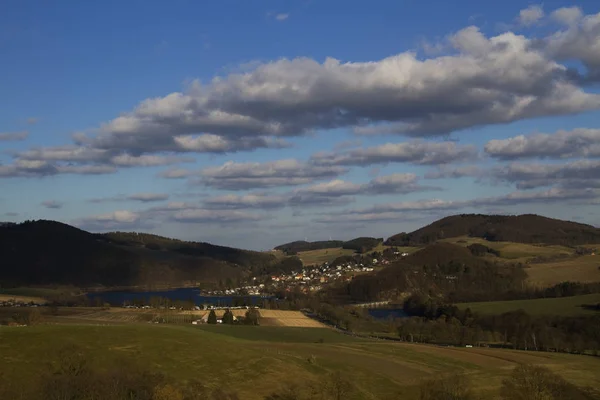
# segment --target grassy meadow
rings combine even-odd
[[[59,324],[27,327],[0,327],[0,374],[26,391],[40,374],[56,359],[58,349],[74,343],[96,367],[108,369],[124,360],[134,361],[155,372],[159,372],[178,382],[198,380],[208,387],[226,387],[237,391],[241,399],[260,399],[288,384],[306,385],[333,371],[341,371],[356,387],[356,399],[418,399],[417,385],[424,380],[441,375],[462,372],[470,376],[478,392],[486,398],[494,398],[501,381],[519,362],[544,365],[578,386],[600,386],[600,359],[574,355],[481,348],[450,348],[394,342],[356,339],[325,328],[315,329],[274,327],[145,325],[137,324],[107,326],[65,325]]]
[[[443,242],[451,243],[465,247],[475,243],[482,244],[499,252],[501,258],[519,262],[525,262],[533,258],[538,257],[568,256],[574,254],[574,249],[563,246],[555,245],[539,245],[510,242],[494,242],[479,238],[463,236],[440,240]]]
[[[537,316],[542,315],[573,316],[598,314],[598,311],[588,310],[581,307],[584,304],[596,304],[600,303],[600,293],[568,297],[556,298],[548,298],[521,300],[499,301],[464,303],[456,304],[461,309],[469,308],[474,312],[482,314],[500,314],[521,309],[531,315]]]
[[[592,282],[596,282],[600,281],[600,255],[588,255],[575,258],[553,262],[537,264],[530,264],[526,270],[529,277],[529,281],[533,284],[542,287],[547,287],[565,281]]]

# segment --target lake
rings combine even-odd
[[[265,297],[261,296],[201,296],[198,288],[180,288],[174,289],[158,291],[115,291],[88,293],[87,296],[93,303],[98,297],[104,303],[109,303],[114,306],[119,306],[126,302],[130,302],[142,300],[147,303],[151,298],[156,297],[167,298],[171,300],[186,301],[193,301],[195,305],[209,304],[217,306],[232,306],[236,299],[249,300],[254,304],[260,304]]]
[[[380,319],[385,320],[392,318],[392,319],[401,318],[405,318],[410,317],[401,309],[394,309],[377,308],[373,309],[368,310],[369,315],[376,319]]]

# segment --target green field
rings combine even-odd
[[[501,258],[503,258],[514,261],[524,262],[535,257],[539,257],[566,256],[574,254],[574,249],[563,246],[555,245],[539,245],[510,242],[496,242],[474,237],[463,236],[440,240],[442,241],[459,245],[466,246],[476,243],[484,245],[499,252]]]
[[[600,303],[600,294],[591,294],[587,295],[557,298],[536,299],[524,300],[498,301],[484,302],[462,303],[456,305],[462,309],[470,308],[474,312],[484,314],[500,314],[521,309],[531,315],[546,315],[573,316],[598,313],[592,310],[587,310],[581,307],[582,304],[596,304]]]
[[[241,399],[260,399],[287,384],[294,383],[302,385],[318,380],[331,371],[341,371],[356,387],[356,399],[418,399],[417,385],[428,378],[458,372],[468,374],[483,398],[494,398],[501,381],[518,363],[542,364],[579,386],[600,386],[600,359],[566,354],[528,352],[485,348],[450,348],[383,341],[359,340],[325,329],[279,328],[223,326],[201,327],[139,324],[118,326],[42,325],[30,327],[0,327],[0,374],[9,382],[13,382],[26,391],[55,358],[59,348],[75,342],[96,368],[109,368],[124,359],[133,360],[149,369],[166,375],[175,381],[184,382],[195,379],[210,387],[226,387],[238,392]]]
[[[537,286],[544,287],[550,286],[565,281],[592,282],[600,282],[600,256],[596,255],[588,255],[560,261],[537,264],[529,264],[526,269],[529,278],[528,279],[531,283]]]

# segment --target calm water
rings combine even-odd
[[[409,316],[401,309],[390,309],[378,308],[376,309],[369,309],[368,311],[371,316],[377,319],[388,319],[405,318]]]
[[[126,301],[131,302],[135,300],[143,300],[147,303],[151,297],[161,297],[173,300],[187,301],[192,300],[196,305],[209,304],[220,306],[224,306],[233,305],[234,299],[240,299],[244,300],[251,299],[252,304],[260,304],[264,298],[260,296],[200,296],[200,289],[190,288],[182,288],[160,291],[142,291],[138,292],[132,291],[117,291],[94,293],[90,293],[86,296],[93,302],[96,298],[100,298],[104,302],[110,303],[111,305],[118,306],[122,305]]]

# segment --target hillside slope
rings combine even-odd
[[[474,237],[479,237],[491,241],[502,241],[524,243],[538,243],[568,245],[580,245],[594,243],[600,243],[600,229],[584,224],[561,220],[530,214],[513,216],[470,214],[462,214],[444,218],[410,233],[400,233],[387,239],[386,245],[395,246],[422,245],[432,243],[439,239],[468,235]]]
[[[206,243],[185,242],[153,235],[130,233],[93,234],[59,222],[41,220],[0,226],[0,253],[2,257],[0,264],[0,286],[23,285],[70,284],[81,286],[97,286],[180,285],[185,283],[216,282],[220,280],[241,278],[252,270],[268,269],[277,262],[273,255],[213,245]]]
[[[344,241],[332,240],[327,241],[317,241],[313,242],[303,241],[296,241],[283,244],[275,247],[274,249],[282,251],[285,253],[296,253],[300,252],[316,250],[332,248],[337,248],[342,247]]]

